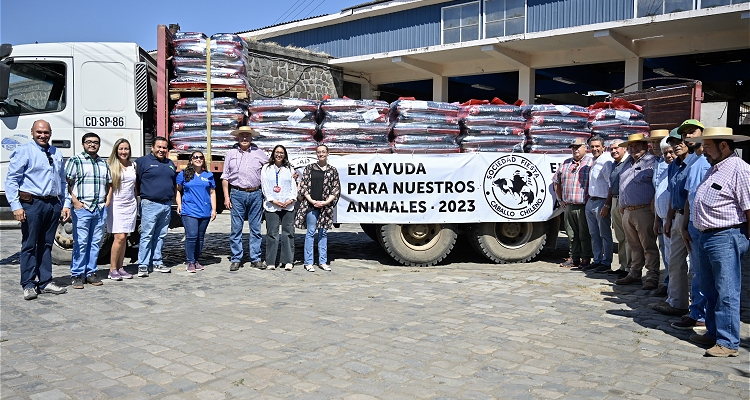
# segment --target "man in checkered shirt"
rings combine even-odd
[[[750,140],[749,136],[733,135],[731,128],[706,128],[702,136],[690,140],[703,143],[703,151],[711,166],[697,189],[694,202],[690,204],[691,220],[700,233],[699,242],[702,249],[699,262],[701,287],[706,299],[706,312],[705,321],[707,332],[703,335],[691,335],[689,340],[710,347],[703,356],[722,357],[735,357],[739,355],[740,333],[741,257],[748,250],[750,225],[750,166],[734,153],[736,142]]]
[[[73,289],[84,289],[84,282],[96,286],[102,285],[102,280],[96,276],[98,257],[106,219],[106,207],[109,203],[110,198],[111,176],[107,160],[97,155],[101,144],[100,138],[97,134],[89,132],[82,137],[83,152],[69,159],[66,168],[66,177],[68,184],[68,193],[65,200],[64,210],[73,206],[72,215],[74,245],[70,269]]]

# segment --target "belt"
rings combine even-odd
[[[675,212],[679,214],[683,214],[684,216],[684,209],[674,209]]]
[[[740,224],[732,226],[719,228],[711,228],[700,231],[702,234],[715,232],[730,229],[740,229],[745,225],[743,224]]]
[[[597,200],[595,201],[601,200],[605,200],[605,198],[601,197],[592,196],[588,198],[591,200]]]
[[[37,199],[44,200],[57,199],[60,197],[58,196],[54,196],[50,195],[46,196],[42,196],[32,195],[32,198]]]
[[[260,189],[260,186],[252,188],[243,188],[232,185],[231,184],[231,188],[235,190],[246,192],[252,192],[256,191]]]
[[[631,211],[640,209],[645,208],[650,206],[650,204],[641,204],[643,205],[631,206],[625,207],[626,210],[630,210]]]

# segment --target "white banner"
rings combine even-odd
[[[463,153],[459,154],[388,154],[329,156],[329,163],[337,168],[341,182],[341,195],[335,214],[335,221],[339,223],[367,223],[390,224],[502,222],[511,221],[546,221],[553,215],[555,198],[552,183],[552,176],[559,166],[569,155],[558,155],[494,153]],[[296,166],[315,161],[314,157],[307,156],[292,160]]]

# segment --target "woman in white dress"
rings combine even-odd
[[[130,159],[131,151],[130,143],[126,139],[122,138],[116,141],[108,161],[110,167],[112,180],[112,201],[107,210],[107,225],[108,231],[114,238],[111,251],[111,262],[108,278],[114,280],[131,279],[132,275],[126,272],[123,267],[124,256],[127,245],[126,241],[128,234],[134,231],[136,224],[137,209],[136,166]]]

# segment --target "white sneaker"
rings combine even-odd
[[[138,269],[137,276],[140,277],[148,277],[149,275],[149,273],[147,267],[139,267]]]
[[[163,265],[158,265],[153,267],[154,272],[169,273],[171,272],[171,268],[167,267],[166,266],[162,264]]]
[[[320,263],[319,268],[325,271],[331,271],[331,268],[326,264],[321,264]]]
[[[285,270],[287,271],[291,271],[293,269],[293,265],[292,263],[289,263],[285,264]]]

